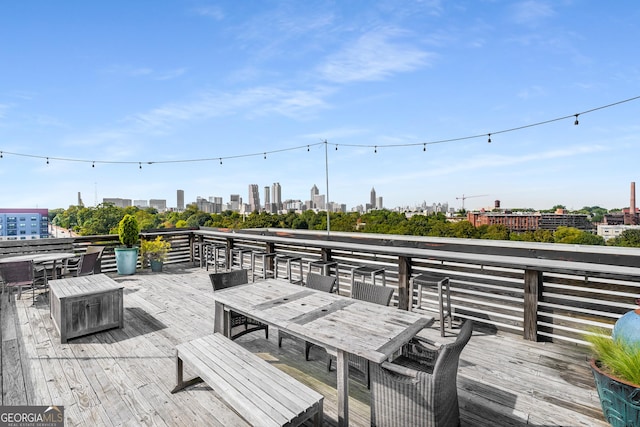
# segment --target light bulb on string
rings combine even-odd
[[[426,152],[426,142],[423,147],[423,152]]]
[[[338,150],[338,146],[336,143],[335,148],[336,152]]]
[[[309,153],[310,149],[309,144],[307,147],[307,150]]]
[[[218,159],[220,160],[220,165],[222,165],[222,158]]]
[[[264,154],[264,159],[268,158],[266,156],[266,151]]]
[[[142,169],[141,162],[139,162],[139,169]]]
[[[491,135],[489,132],[488,137],[488,143],[489,143],[493,142],[491,140]]]
[[[92,164],[92,168],[95,168],[95,160]]]
[[[377,153],[377,146],[374,146],[374,153]]]
[[[47,166],[49,163],[49,159],[47,156],[46,161]]]
[[[3,153],[4,152],[0,151],[0,158],[3,158]]]
[[[579,125],[579,121],[578,118],[579,114],[575,114],[575,118],[574,125]]]

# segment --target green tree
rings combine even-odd
[[[510,240],[510,232],[508,228],[502,224],[493,224],[489,225],[484,233],[480,234],[480,238],[484,239],[497,240]]]
[[[640,247],[640,229],[626,229],[618,236],[613,239],[611,239],[609,244],[614,246],[631,247]]]

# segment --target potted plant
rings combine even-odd
[[[140,248],[143,266],[150,265],[153,272],[158,272],[162,271],[162,265],[166,258],[168,253],[171,248],[171,243],[163,239],[162,236],[158,236],[153,240],[142,240]]]
[[[591,343],[594,355],[590,362],[600,400],[605,418],[614,427],[624,427],[634,425],[640,425],[640,308],[627,313],[619,319],[614,326],[611,336],[605,331],[599,330],[585,336],[586,340]],[[635,301],[640,305],[640,298]]]
[[[139,248],[135,245],[139,239],[139,225],[134,215],[126,214],[119,223],[118,230],[119,239],[123,246],[115,248],[115,253],[117,269],[118,274],[123,275],[130,275],[135,274],[137,265],[138,253]]]

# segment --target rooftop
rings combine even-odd
[[[132,276],[109,275],[124,286],[124,327],[73,339],[63,345],[49,315],[48,293],[40,291],[33,305],[30,292],[25,292],[20,300],[3,298],[0,303],[2,351],[2,405],[65,405],[66,426],[156,425],[187,426],[206,423],[213,426],[246,425],[205,385],[197,385],[174,394],[169,393],[175,384],[175,345],[213,331],[213,294],[206,270],[181,263],[166,266],[163,273],[138,272]],[[588,364],[586,348],[577,345],[527,341],[513,334],[498,331],[478,324],[471,341],[462,353],[458,379],[462,426],[606,426]],[[262,333],[247,334],[236,341],[325,396],[324,425],[337,425],[336,371],[326,372],[326,352],[314,345],[309,362],[304,361],[302,344],[290,341],[278,348],[275,330],[266,341]],[[358,382],[352,380],[350,388],[351,424],[357,426],[369,426],[369,391]],[[456,335],[440,338],[437,326],[422,332],[437,341],[454,340]]]

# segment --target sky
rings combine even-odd
[[[314,184],[331,201],[346,204],[348,209],[368,203],[372,187],[388,208],[437,203],[468,209],[491,207],[499,199],[502,208],[547,209],[559,204],[573,210],[595,205],[611,209],[629,206],[631,182],[640,181],[640,47],[640,3],[634,0],[603,2],[591,0],[517,1],[486,0],[214,1],[199,0],[73,1],[24,0],[0,2],[0,208],[65,208],[77,204],[79,191],[86,206],[94,206],[105,198],[166,199],[168,207],[176,207],[176,189],[184,190],[186,203],[215,196],[228,203],[230,194],[240,194],[247,203],[249,183],[264,187],[280,182],[283,199],[308,200]]]

